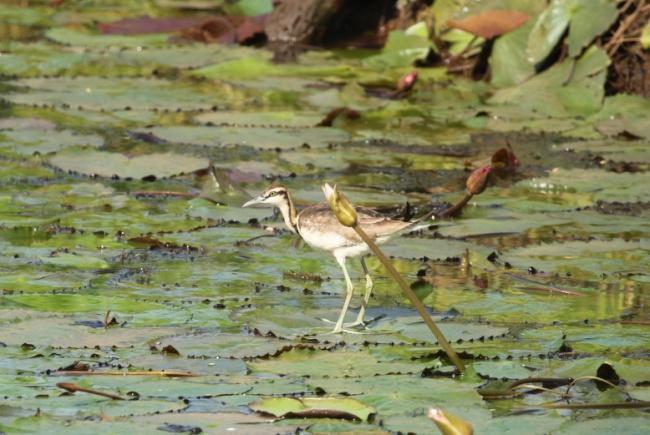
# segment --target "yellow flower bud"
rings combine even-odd
[[[429,408],[428,417],[436,424],[443,435],[473,435],[473,426],[468,422],[453,414],[434,408]]]
[[[355,208],[343,194],[337,191],[336,184],[333,189],[327,182],[322,187],[323,192],[332,210],[341,224],[348,227],[354,227],[357,223],[357,214]]]

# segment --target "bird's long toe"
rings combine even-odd
[[[356,320],[356,321],[348,323],[344,323],[343,326],[347,327],[366,326],[366,322],[363,320]]]
[[[369,332],[365,332],[361,331],[348,329],[344,328],[335,328],[329,333],[332,334],[340,334],[344,333],[351,334],[355,334],[360,335],[369,334]]]

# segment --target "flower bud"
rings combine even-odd
[[[491,165],[485,165],[475,170],[471,173],[467,179],[466,186],[467,192],[472,195],[477,195],[483,192],[487,186],[488,179],[489,175],[493,169]]]
[[[448,412],[443,412],[442,410],[434,408],[430,408],[428,414],[428,418],[432,420],[436,424],[443,435],[473,435],[473,426],[468,422],[455,415]]]
[[[418,71],[413,71],[403,76],[398,80],[396,88],[397,92],[404,92],[408,91],[413,88],[417,80],[418,76]]]
[[[333,189],[327,182],[322,187],[323,192],[332,210],[341,224],[348,227],[354,227],[357,223],[357,214],[355,208],[343,194],[337,191],[336,184]]]

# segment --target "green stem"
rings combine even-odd
[[[393,264],[363,230],[358,224],[354,224],[353,228],[388,271],[399,285],[408,298],[436,338],[440,346],[441,346],[457,369],[461,372],[465,371],[465,366],[454,350],[430,316],[425,307],[400,274],[395,268]]]

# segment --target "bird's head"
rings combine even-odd
[[[271,206],[279,207],[289,202],[289,196],[288,189],[284,186],[279,185],[275,185],[268,188],[260,195],[246,202],[242,207],[248,207],[252,205],[259,204],[267,204]]]

